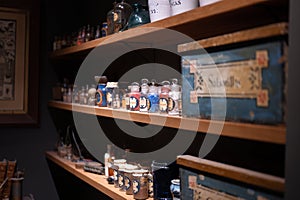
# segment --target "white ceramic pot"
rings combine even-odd
[[[197,8],[199,5],[199,0],[170,0],[171,10],[172,17],[174,15],[175,15],[191,10]]]
[[[199,3],[200,7],[201,7],[211,4],[215,3],[219,1],[222,1],[220,0],[199,0]]]
[[[153,22],[166,18],[171,16],[171,9],[170,5],[169,0],[148,0],[149,12],[150,17],[150,21]]]

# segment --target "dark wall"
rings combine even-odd
[[[31,193],[37,199],[54,200],[58,198],[45,158],[44,153],[46,150],[53,149],[56,141],[56,131],[54,126],[48,113],[47,102],[50,97],[50,87],[53,81],[53,77],[55,77],[52,70],[48,65],[47,51],[45,31],[45,24],[39,22],[43,22],[45,19],[44,11],[41,15],[41,3],[37,0],[8,0],[6,1],[0,1],[0,6],[5,7],[16,8],[26,10],[30,12],[30,28],[34,27],[34,31],[30,34],[36,36],[30,39],[30,48],[36,45],[38,49],[35,52],[30,50],[30,59],[34,59],[39,69],[39,82],[38,86],[39,90],[35,95],[35,98],[39,100],[39,126],[34,128],[12,127],[0,128],[0,159],[5,158],[10,159],[8,160],[16,159],[18,163],[18,168],[25,170],[25,178],[23,184],[23,194],[26,195]],[[33,65],[29,64],[29,68]],[[29,88],[30,92],[33,90]]]

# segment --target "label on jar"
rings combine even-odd
[[[96,101],[98,106],[102,106],[103,100],[103,93],[102,92],[98,90],[96,93]]]
[[[124,183],[124,179],[123,175],[119,174],[121,175],[118,175],[118,184],[120,188],[123,187]]]
[[[162,112],[167,112],[168,108],[168,99],[164,98],[160,98],[159,101],[159,110]]]
[[[111,92],[107,92],[107,96],[106,94],[107,98],[107,106],[110,107],[112,106],[112,93]]]
[[[168,111],[172,111],[175,107],[175,102],[172,98],[168,98]]]
[[[134,97],[136,96],[131,96],[129,100],[130,108],[130,109],[134,111],[139,110],[139,102],[138,98]]]
[[[145,96],[141,96],[140,99],[140,111],[148,111],[149,106],[147,105],[149,105],[149,101],[147,97]]]
[[[140,189],[140,185],[138,181],[137,180],[133,180],[133,184],[132,182],[133,186],[133,193],[136,194],[138,193]]]
[[[130,188],[131,184],[130,178],[126,176],[124,178],[125,190],[128,190]]]

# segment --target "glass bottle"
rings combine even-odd
[[[113,91],[115,87],[115,82],[107,82],[106,89],[106,95],[107,107],[112,108],[112,102],[113,100],[112,101],[113,97],[112,99],[113,93]]]
[[[169,93],[168,110],[168,114],[171,115],[179,115],[179,105],[178,107],[180,96],[180,85],[178,85],[178,79],[175,78],[171,80],[171,89]]]
[[[151,83],[149,89],[148,95],[149,103],[149,111],[150,113],[154,113],[158,112],[159,108],[159,97],[158,90],[157,86],[156,86],[154,81],[152,82]]]
[[[122,31],[126,26],[129,18],[132,12],[132,8],[130,4],[126,3],[125,0],[120,1],[122,2],[116,4],[115,8],[114,19],[114,33],[116,33]]]
[[[96,100],[95,96],[96,92],[96,88],[95,84],[92,84],[88,91],[88,105],[95,106],[96,104]]]
[[[78,92],[79,94],[78,90],[77,85],[73,85],[72,101],[72,103],[79,103],[79,97],[78,94],[79,96]]]
[[[139,83],[135,82],[134,81],[131,85],[131,89],[129,101],[130,105],[130,110],[133,111],[139,111],[139,106],[140,108],[139,102],[140,96],[139,87]]]
[[[84,41],[87,42],[91,40],[91,29],[89,24],[88,24],[86,29],[86,33],[85,36]]]
[[[168,103],[170,87],[170,82],[168,81],[163,81],[162,83],[161,92],[159,98],[160,96],[159,101],[159,110],[161,114],[166,114],[168,111]]]
[[[113,91],[112,98],[112,105],[113,109],[119,109],[121,107],[120,92],[118,85],[117,83],[116,86]]]
[[[107,33],[108,29],[107,22],[103,22],[102,24],[101,33],[101,37],[104,37],[108,35]]]
[[[141,80],[141,86],[140,103],[140,111],[143,112],[148,112],[149,104],[148,96],[147,98],[149,88],[148,83],[149,82],[147,78],[146,80],[145,78]]]
[[[136,27],[141,25],[146,24],[150,22],[149,12],[143,8],[143,7],[140,3],[137,3],[133,4],[133,11],[130,16],[128,22],[128,29]]]
[[[95,39],[97,39],[101,37],[101,34],[100,25],[97,25],[96,31],[95,34]]]
[[[99,80],[96,93],[96,102],[99,107],[105,107],[107,106],[106,95],[106,89],[107,77],[105,76],[101,76],[100,75]]]
[[[116,0],[113,3],[113,7],[107,14],[107,23],[108,27],[107,34],[109,35],[114,33],[114,22],[117,14],[115,14],[115,9],[117,2]]]
[[[79,102],[80,104],[84,104],[85,92],[85,87],[83,86],[82,85],[80,94],[79,98]]]

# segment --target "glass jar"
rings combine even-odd
[[[169,96],[170,86],[170,82],[168,81],[163,81],[162,83],[161,92],[159,96],[159,110],[161,114],[165,114],[168,113],[168,104]]]
[[[158,112],[159,108],[159,98],[158,89],[156,85],[155,86],[155,82],[152,82],[150,85],[148,94],[149,106],[149,111],[150,113],[154,113]]]
[[[103,107],[107,106],[106,95],[106,89],[107,77],[105,76],[99,76],[101,77],[96,77],[94,78],[99,80],[98,83],[96,93],[96,102],[99,107]]]
[[[178,85],[178,79],[174,78],[173,80],[172,78],[171,91],[169,93],[168,110],[168,114],[171,115],[179,115],[179,100],[181,95],[180,94],[180,85]]]
[[[180,187],[180,179],[173,179],[171,182],[170,190],[172,194],[173,200],[180,200],[180,194],[181,196]]]
[[[142,79],[141,81],[142,85],[141,83],[141,88],[140,101],[139,99],[140,103],[140,111],[143,112],[148,112],[149,103],[148,96],[147,98],[149,88],[148,83],[148,79]]]
[[[131,85],[131,89],[129,101],[130,106],[130,110],[133,111],[139,111],[140,107],[139,103],[140,95],[139,88],[140,90],[139,83],[135,82],[134,81]]]
[[[130,16],[128,22],[128,29],[136,27],[141,25],[146,24],[150,22],[149,12],[143,8],[143,7],[140,3],[137,3],[133,4],[133,11]]]
[[[171,176],[171,172],[169,168],[167,163],[163,162],[161,162],[153,161],[151,165],[153,178],[153,195],[154,199],[172,199],[172,195],[170,189],[170,183],[172,179],[170,178]]]

